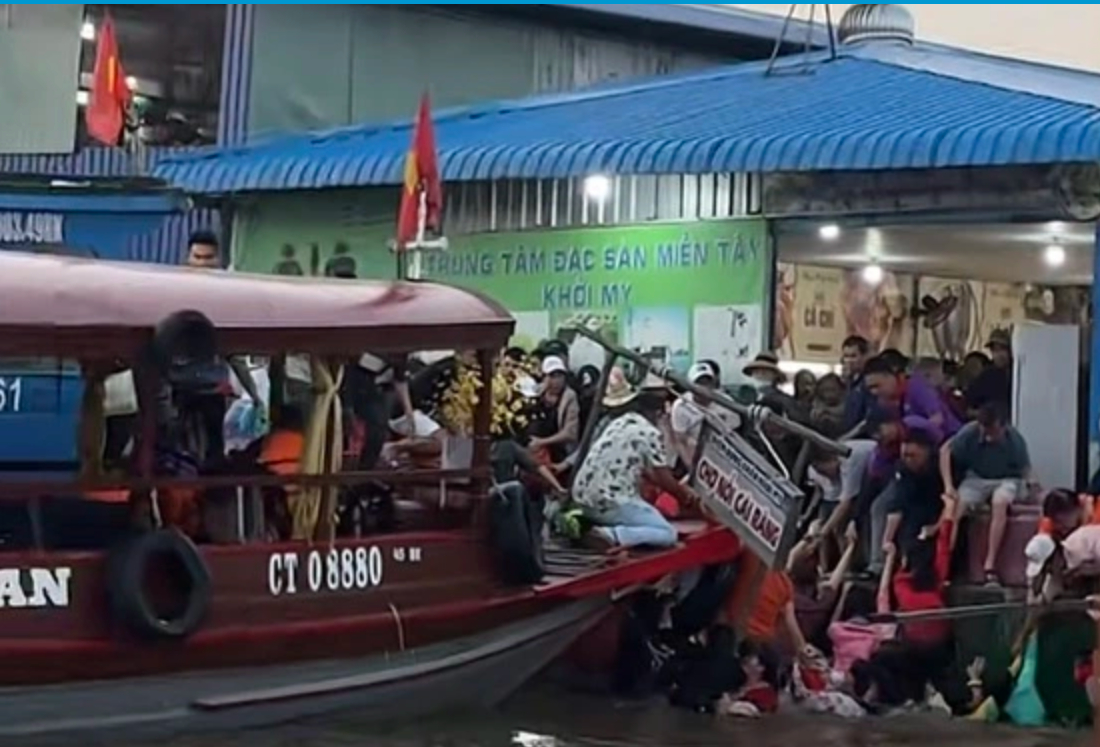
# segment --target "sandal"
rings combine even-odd
[[[984,585],[988,588],[1000,588],[1002,585],[1001,579],[996,571],[991,569],[986,569],[984,572]]]

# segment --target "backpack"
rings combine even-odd
[[[542,536],[542,513],[535,507],[523,485],[517,480],[493,486],[490,492],[489,509],[489,545],[499,572],[505,583],[516,585],[538,584],[545,577]]]

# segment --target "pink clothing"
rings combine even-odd
[[[896,633],[896,625],[873,624],[850,622],[833,622],[827,631],[833,645],[834,659],[834,669],[842,673],[847,673],[856,661],[867,661],[883,641],[892,639]]]

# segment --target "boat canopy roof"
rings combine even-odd
[[[442,284],[268,276],[0,251],[0,356],[51,356],[86,359],[129,358],[163,318],[188,309],[204,313],[218,329],[219,346],[227,352],[274,354],[287,351],[335,355],[351,354],[359,351],[390,352],[503,346],[513,331],[514,320],[502,306],[478,293]]]

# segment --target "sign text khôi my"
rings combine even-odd
[[[53,568],[0,568],[0,608],[61,608],[68,607],[70,602],[70,584],[72,573],[71,568],[65,567]]]

